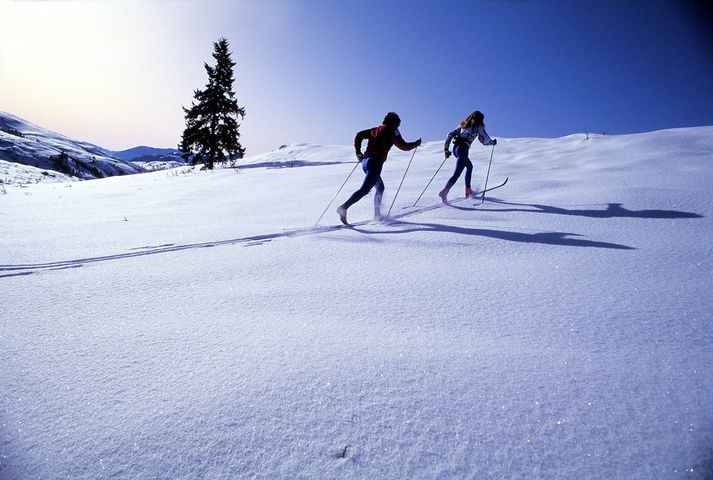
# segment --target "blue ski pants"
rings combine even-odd
[[[362,162],[362,168],[366,174],[362,186],[350,196],[350,198],[341,206],[346,209],[358,201],[369,193],[371,189],[375,187],[374,206],[375,215],[380,215],[380,210],[383,194],[385,187],[381,177],[381,172],[385,161],[380,159],[371,157],[365,157]]]
[[[471,184],[473,165],[469,157],[469,150],[470,146],[466,143],[458,143],[454,149],[454,154],[457,159],[454,172],[450,179],[447,182],[445,188],[449,191],[456,182],[464,170],[466,171],[465,178],[465,184],[466,188],[470,188]]]

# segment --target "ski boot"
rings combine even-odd
[[[336,210],[339,216],[341,221],[344,225],[348,225],[347,216],[347,209],[342,206],[339,206]]]
[[[444,204],[447,203],[447,196],[449,192],[449,190],[444,188],[444,189],[439,192],[439,194],[438,194]]]
[[[474,197],[472,188],[470,187],[465,187],[465,197],[468,198]]]

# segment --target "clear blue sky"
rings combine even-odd
[[[228,38],[236,65],[236,98],[248,110],[240,132],[248,155],[267,151],[288,143],[352,144],[355,131],[378,124],[388,110],[398,111],[402,119],[402,133],[406,139],[440,140],[466,115],[477,108],[485,113],[489,133],[495,137],[554,137],[580,132],[632,133],[667,128],[713,124],[713,24],[705,2],[661,1],[610,1],[328,0],[64,1],[0,0],[0,16],[5,26],[0,34],[0,109],[71,136],[117,150],[143,144],[168,148],[177,145],[183,125],[182,105],[190,105],[193,90],[205,86],[204,60],[211,62],[212,43],[222,36]]]

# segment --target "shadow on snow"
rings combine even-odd
[[[252,164],[238,165],[236,169],[248,169],[259,168],[276,169],[293,168],[315,166],[320,166],[337,165],[347,163],[353,163],[355,162],[331,161],[323,161],[317,162],[302,160],[284,160],[280,161],[269,161],[256,163]]]
[[[360,222],[349,229],[368,235],[403,234],[417,232],[438,232],[498,239],[514,242],[576,247],[602,248],[634,251],[634,247],[620,244],[582,239],[580,234],[561,232],[547,232],[527,233],[511,231],[464,227],[432,223],[407,222],[399,219],[440,207],[431,206],[396,216],[390,225],[405,227],[401,229],[371,230],[357,228],[369,222]],[[276,238],[299,236],[341,230],[340,226],[317,226],[270,234],[259,235],[219,241],[187,244],[182,245],[168,244],[135,248],[126,253],[45,263],[8,265],[0,265],[0,278],[6,278],[29,275],[38,270],[57,270],[80,267],[87,264],[194,249],[236,244],[251,246],[261,245]],[[500,205],[530,208],[512,208],[491,210],[450,205],[450,207],[462,210],[541,213],[581,216],[595,218],[647,218],[664,219],[705,218],[697,213],[669,210],[630,210],[622,207],[621,203],[609,203],[604,210],[584,209],[568,209],[546,205],[508,202],[491,198],[490,202]]]
[[[659,219],[676,219],[705,218],[704,216],[696,213],[682,211],[657,209],[631,210],[624,208],[621,203],[608,203],[606,208],[601,210],[591,209],[569,209],[547,205],[540,204],[520,203],[510,202],[494,199],[488,199],[492,202],[501,205],[520,207],[531,207],[529,208],[512,208],[492,210],[499,212],[515,212],[542,213],[562,215],[579,216],[593,218],[636,218]],[[454,207],[460,209],[470,209],[463,207]]]
[[[572,237],[582,237],[578,234],[562,232],[547,232],[527,233],[499,230],[463,227],[431,223],[421,223],[396,221],[391,224],[406,227],[400,230],[372,231],[357,228],[353,229],[363,234],[396,234],[418,232],[439,232],[490,238],[514,242],[527,243],[533,243],[562,246],[603,248],[625,250],[632,250],[636,248],[625,245],[613,243],[588,240]]]

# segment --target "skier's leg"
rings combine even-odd
[[[466,173],[465,174],[465,184],[466,190],[471,190],[471,183],[472,177],[473,165],[469,158],[465,157],[464,161]]]
[[[345,203],[341,205],[341,208],[347,209],[362,198],[367,195],[380,179],[381,168],[383,163],[377,159],[365,158],[363,162],[362,167],[366,174],[362,186],[350,196],[350,197]]]
[[[374,208],[374,214],[376,219],[381,218],[380,208],[381,206],[383,195],[385,188],[385,186],[380,176],[375,185]]]
[[[456,182],[462,173],[465,166],[464,162],[458,157],[453,175],[449,179],[447,182],[444,190],[449,191]]]

